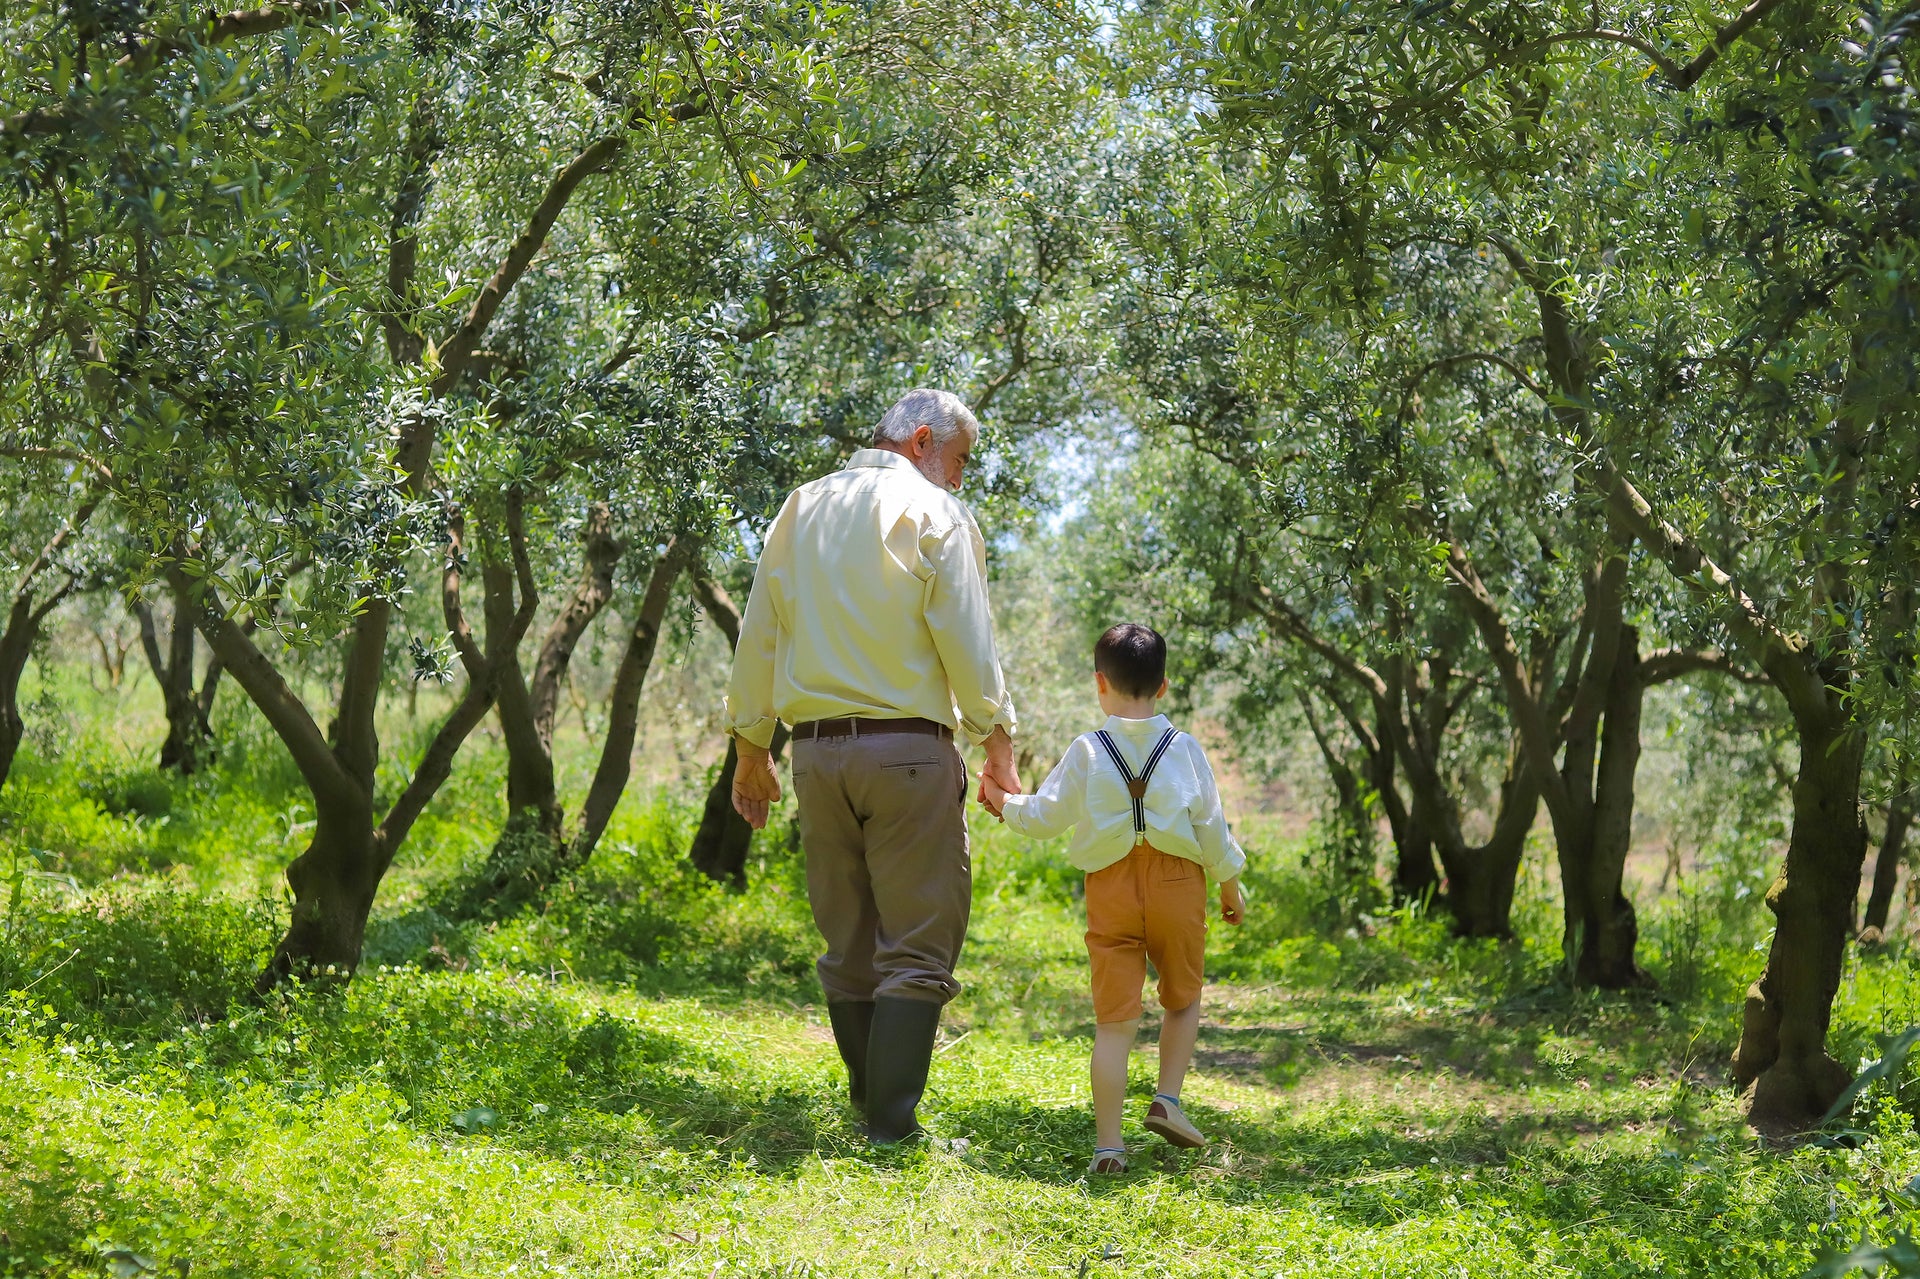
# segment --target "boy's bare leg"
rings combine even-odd
[[[1128,1059],[1139,1023],[1138,1017],[1126,1021],[1097,1024],[1090,1071],[1096,1122],[1096,1145],[1103,1148],[1122,1149],[1122,1119],[1126,1092]]]
[[[1158,1041],[1159,1075],[1157,1091],[1172,1097],[1179,1097],[1184,1079],[1189,1069],[1196,1043],[1201,1007],[1198,999],[1179,1012],[1164,1012]]]

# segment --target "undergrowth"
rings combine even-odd
[[[246,994],[286,918],[278,873],[300,844],[302,791],[271,743],[239,724],[208,774],[175,780],[77,732],[55,760],[29,753],[0,801],[0,1273],[11,1275],[1034,1275],[1778,1276],[1801,1274],[1823,1253],[1915,1224],[1914,1072],[1874,1087],[1845,1140],[1768,1149],[1742,1126],[1725,1078],[1741,1000],[1767,935],[1755,902],[1704,885],[1646,906],[1642,951],[1658,991],[1613,996],[1564,987],[1544,848],[1531,855],[1513,944],[1457,941],[1440,916],[1385,910],[1328,930],[1311,852],[1248,823],[1250,923],[1213,932],[1208,1015],[1187,1100],[1214,1145],[1181,1153],[1131,1127],[1135,1172],[1091,1181],[1085,1055],[1091,1031],[1075,879],[1059,852],[977,820],[974,920],[926,1105],[933,1142],[878,1152],[858,1138],[811,971],[816,947],[789,827],[778,821],[757,841],[746,894],[727,893],[684,866],[695,794],[630,795],[594,858],[525,909],[498,919],[455,918],[436,907],[482,866],[500,821],[497,760],[478,742],[384,892],[359,974],[345,986]],[[1900,946],[1849,960],[1833,1044],[1854,1063],[1877,1056],[1883,1036],[1920,1020],[1920,974]],[[1134,1061],[1135,1117],[1153,1082],[1150,1048]]]

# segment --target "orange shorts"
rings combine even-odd
[[[1207,904],[1206,873],[1195,862],[1160,852],[1149,845],[1137,845],[1124,859],[1086,876],[1085,897],[1088,925],[1085,938],[1090,958],[1092,994],[1097,1023],[1129,1021],[1140,1016],[1148,959],[1159,974],[1159,1001],[1164,1011],[1182,1011],[1200,997],[1203,984]]]

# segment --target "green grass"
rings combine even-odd
[[[751,893],[733,897],[688,875],[677,860],[693,816],[691,792],[630,797],[595,862],[536,909],[498,923],[455,922],[435,907],[498,826],[498,760],[477,749],[395,874],[370,934],[367,967],[344,989],[287,991],[259,1004],[242,997],[284,918],[275,875],[298,842],[298,790],[268,742],[236,733],[212,777],[175,783],[81,734],[56,763],[30,757],[0,802],[0,869],[31,866],[0,927],[0,1273],[216,1275],[1109,1276],[1781,1276],[1802,1273],[1821,1250],[1915,1222],[1902,1188],[1920,1169],[1912,1080],[1872,1095],[1854,1145],[1765,1149],[1741,1126],[1724,1078],[1742,989],[1758,966],[1764,919],[1697,898],[1650,908],[1643,948],[1669,995],[1601,996],[1560,988],[1543,854],[1528,873],[1519,944],[1457,943],[1437,921],[1401,914],[1334,937],[1312,931],[1301,851],[1249,829],[1255,916],[1242,932],[1219,932],[1190,1110],[1217,1140],[1205,1152],[1179,1153],[1132,1128],[1137,1170],[1119,1179],[1082,1176],[1093,1133],[1084,1074],[1091,1029],[1073,881],[1057,854],[979,824],[974,922],[925,1111],[936,1140],[907,1150],[871,1151],[854,1132],[810,969],[815,950],[794,855],[779,823],[762,840]],[[1848,1055],[1873,1056],[1876,1035],[1920,1019],[1920,975],[1896,952],[1852,960],[1837,1014],[1836,1041]],[[1151,1047],[1134,1061],[1137,1102],[1152,1090]]]

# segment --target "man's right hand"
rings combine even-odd
[[[771,806],[779,801],[782,793],[771,754],[768,750],[736,737],[735,742],[737,757],[731,795],[734,808],[754,830],[764,829],[769,819]]]
[[[1023,792],[1017,773],[1012,741],[1004,728],[996,726],[982,744],[985,754],[985,762],[980,775],[981,785],[976,798],[998,817],[999,809],[988,797],[986,783],[989,778],[1007,795],[1017,795]]]

